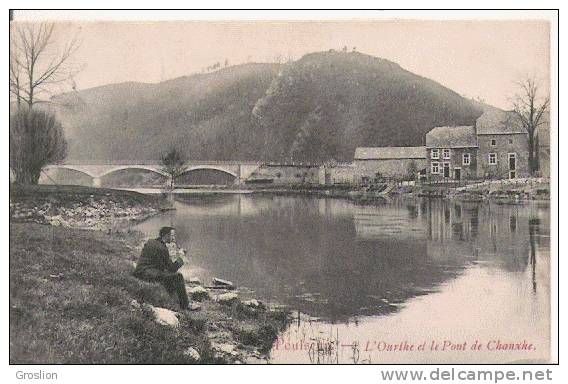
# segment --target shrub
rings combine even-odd
[[[33,109],[29,110],[21,110],[10,117],[9,130],[10,167],[14,174],[16,184],[37,184],[43,167],[48,164],[62,161],[67,156],[67,145],[61,123],[56,120],[55,116],[46,112]]]

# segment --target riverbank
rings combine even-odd
[[[78,186],[64,186],[48,185],[22,186],[12,185],[10,189],[10,222],[27,222],[77,228],[83,228],[103,230],[122,227],[147,218],[162,211],[171,209],[172,205],[166,198],[160,195],[146,195],[136,192]]]
[[[362,202],[387,199],[391,196],[413,196],[439,198],[445,198],[472,201],[482,201],[487,200],[507,202],[540,201],[550,201],[550,180],[545,178],[525,178],[523,179],[512,179],[458,182],[452,181],[436,183],[423,183],[405,182],[401,183],[387,182],[370,185],[341,184],[327,185],[303,183],[293,184],[255,184],[239,186],[196,186],[192,188],[181,188],[173,190],[176,197],[187,195],[212,196],[223,194],[258,194],[315,196],[319,197],[342,198]],[[132,188],[128,190],[157,195],[161,193],[159,189]]]
[[[399,183],[387,182],[370,185],[341,184],[327,185],[303,183],[293,184],[256,184],[237,186],[212,186],[204,185],[191,188],[181,187],[173,190],[175,198],[181,198],[185,195],[214,196],[222,194],[262,194],[300,196],[311,196],[333,198],[341,198],[363,203],[377,201],[383,201],[392,196],[412,196],[436,198],[445,198],[466,201],[495,201],[503,203],[519,203],[531,201],[550,201],[550,180],[545,178],[525,178],[523,179],[512,179],[456,182],[452,180],[438,183],[423,183],[405,182]],[[147,194],[158,195],[162,193],[160,189],[132,188],[127,191],[135,191]]]
[[[201,300],[201,310],[197,312],[178,312],[176,303],[160,285],[143,282],[133,277],[133,244],[138,242],[136,235],[128,232],[111,233],[28,223],[12,223],[10,227],[10,363],[28,363],[126,363],[167,364],[263,362],[278,333],[288,322],[287,312],[277,309],[272,310],[256,301],[242,302],[236,294],[211,293],[204,289],[188,289],[191,295]],[[174,325],[161,324],[159,313],[166,316],[175,315]]]
[[[442,197],[462,200],[475,201],[480,201],[489,200],[504,203],[520,203],[530,201],[550,201],[550,180],[542,178],[525,178],[523,179],[490,180],[464,185],[427,185],[415,187],[413,192],[424,197]]]
[[[384,201],[392,196],[410,196],[452,199],[466,201],[494,201],[504,203],[519,203],[531,201],[550,201],[550,181],[546,179],[534,179],[495,180],[463,185],[446,183],[434,184],[412,184],[389,186],[385,183],[384,185],[361,187],[349,185],[336,185],[332,186],[318,185],[304,185],[272,186],[252,189],[252,193],[259,193],[285,195],[300,195],[337,198],[341,198],[363,203],[377,201]]]
[[[129,230],[128,225],[168,208],[162,199],[130,192],[77,187],[47,188],[41,186],[11,192],[10,247],[10,363],[136,363],[156,364],[257,363],[266,362],[267,354],[278,334],[288,323],[288,311],[274,307],[270,307],[256,300],[240,300],[238,290],[212,290],[196,284],[188,284],[187,289],[193,300],[200,302],[200,311],[178,311],[176,300],[170,297],[160,285],[141,281],[133,277],[134,263],[144,239],[140,233]]]

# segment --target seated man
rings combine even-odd
[[[143,248],[142,253],[135,268],[134,275],[139,279],[151,282],[160,282],[171,296],[176,293],[181,309],[189,309],[189,302],[186,290],[184,278],[177,270],[184,264],[181,258],[178,257],[176,261],[172,263],[166,244],[170,242],[174,239],[174,228],[170,227],[162,227],[159,232],[159,238],[147,241]]]

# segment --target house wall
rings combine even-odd
[[[450,159],[443,159],[443,149],[449,149],[447,148],[428,148],[428,163],[427,174],[429,180],[440,180],[444,179],[443,168],[443,163],[450,162],[450,179],[455,179],[455,168],[461,168],[461,179],[473,179],[477,177],[477,166],[478,162],[477,157],[477,148],[471,147],[473,148],[449,148],[450,152]],[[463,154],[469,153],[470,157],[470,165],[463,165]],[[438,162],[439,166],[439,173],[437,174],[432,173],[432,162]],[[438,149],[439,153],[439,159],[432,159],[431,157],[432,149]]]
[[[516,153],[516,178],[529,177],[528,158],[528,134],[494,134],[492,135],[478,135],[478,147],[479,145],[477,176],[480,178],[487,178],[504,179],[509,178],[509,168],[508,153]],[[495,165],[489,164],[489,153],[496,153],[497,161]],[[492,140],[495,140],[495,145],[490,144]]]
[[[355,169],[353,165],[336,165],[338,166],[325,167],[321,167],[320,184],[332,185],[333,184],[352,184],[356,182],[357,178]]]
[[[383,177],[402,178],[407,178],[409,168],[412,162],[414,162],[416,166],[416,170],[418,171],[428,166],[428,159],[381,159],[379,160],[355,160],[354,163],[356,182],[360,182],[363,177],[374,178],[378,171]]]

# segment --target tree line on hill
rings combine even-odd
[[[234,66],[215,64],[215,72],[182,77],[155,84],[129,83],[113,84],[80,91],[75,89],[73,78],[81,68],[72,64],[72,57],[79,47],[77,35],[61,45],[57,53],[48,48],[53,41],[53,24],[38,23],[12,25],[10,44],[10,90],[12,113],[10,117],[10,167],[17,183],[37,183],[42,168],[47,164],[63,161],[66,157],[77,160],[144,160],[164,158],[173,153],[181,159],[292,161],[319,162],[350,161],[357,146],[423,146],[424,134],[434,126],[449,125],[472,125],[482,112],[480,105],[431,80],[415,75],[392,62],[346,49],[308,54],[298,60],[268,64],[252,63]],[[529,133],[531,165],[534,161],[535,145],[534,134],[549,106],[549,99],[544,97],[534,76],[521,80],[512,107]],[[60,93],[69,87],[73,92]]]

